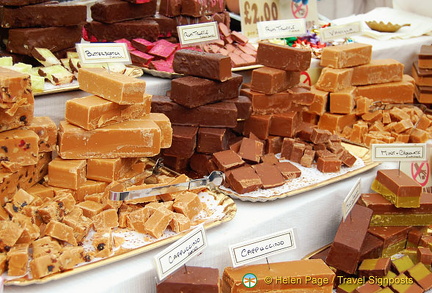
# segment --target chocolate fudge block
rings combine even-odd
[[[420,262],[411,268],[407,270],[407,275],[414,279],[417,284],[418,284],[426,291],[432,288],[432,274],[430,270],[424,264]]]
[[[372,215],[372,211],[368,208],[359,205],[355,205],[346,220],[341,222],[336,233],[335,237],[326,260],[327,264],[345,272],[351,274],[355,274],[360,259],[361,249],[364,242]]]
[[[149,16],[153,16],[156,12],[157,0],[152,0],[142,4],[135,4],[129,3],[125,1],[111,0],[100,0],[91,6],[91,16],[93,20],[98,21],[104,23],[114,23],[128,20],[139,19]]]
[[[299,124],[300,124],[301,120],[299,112],[290,112],[277,114],[272,115],[271,120],[269,132],[270,135],[273,135],[287,137],[293,137]]]
[[[239,149],[238,153],[242,158],[242,159],[250,162],[259,163],[264,152],[264,145],[261,141],[250,138],[248,138],[244,137],[241,141],[240,149]]]
[[[303,85],[297,85],[299,86],[294,86],[290,88],[287,90],[289,94],[290,98],[291,101],[295,104],[299,105],[310,106],[314,103],[315,99],[315,94],[311,91],[309,87],[301,86]]]
[[[172,274],[171,274],[165,279],[156,286],[156,292],[159,293],[185,292],[196,293],[204,292],[213,293],[220,293],[219,278],[219,272],[217,268],[201,267],[187,266],[187,268],[181,268]]]
[[[204,127],[223,127],[234,128],[237,124],[237,109],[234,103],[226,101],[205,105],[190,109],[182,106],[172,101],[169,97],[154,95],[152,97],[151,106],[152,112],[163,113],[170,119],[171,123],[179,125],[192,125]]]
[[[153,16],[148,18],[157,22],[159,26],[160,33],[160,37],[165,37],[167,38],[172,37],[177,37],[178,35],[176,27],[177,27],[176,21],[173,18],[167,17],[158,13],[157,13]]]
[[[221,151],[213,154],[213,161],[218,168],[220,170],[224,172],[231,169],[239,167],[245,164],[243,160],[240,155],[239,155],[234,151],[230,149],[230,150]]]
[[[0,0],[0,5],[9,6],[23,6],[25,5],[36,4],[51,1],[49,0]]]
[[[432,68],[430,69],[420,68],[418,64],[418,60],[417,62],[414,62],[412,67],[411,74],[415,81],[416,85],[421,86],[432,86]]]
[[[153,20],[145,19],[136,20],[124,21],[116,23],[108,24],[96,21],[92,21],[88,23],[84,26],[89,39],[93,41],[94,40],[102,42],[111,42],[122,38],[129,39],[140,38],[144,38],[150,41],[154,41],[158,40],[159,32],[159,27],[158,23]]]
[[[298,168],[293,164],[289,162],[279,162],[275,164],[275,165],[281,173],[285,179],[292,179],[297,178],[301,176],[301,170]]]
[[[383,240],[382,240],[368,232],[366,235],[365,240],[361,249],[361,252],[360,261],[370,258],[379,258],[382,256],[383,246]]]
[[[260,42],[258,46],[256,60],[257,63],[266,66],[284,70],[293,71],[304,71],[308,69],[310,65],[311,61],[311,52],[308,50],[296,48],[285,45],[274,44],[266,42]]]
[[[240,94],[246,96],[251,100],[252,114],[255,115],[265,115],[278,113],[282,113],[290,111],[293,103],[290,98],[290,94],[286,91],[281,92],[270,95],[253,91],[249,89],[244,88],[240,90]]]
[[[231,78],[223,82],[214,81],[208,79],[190,76],[182,77],[173,80],[171,86],[171,99],[181,105],[188,108],[193,108],[215,102],[237,97],[239,94],[239,88],[243,80],[242,76],[234,73]]]
[[[81,26],[68,26],[66,27],[57,27],[35,28],[23,28],[9,29],[7,39],[6,48],[9,52],[31,56],[32,51],[35,47],[48,49],[52,52],[59,52],[59,51],[75,47],[75,44],[81,42],[81,34],[82,30]]]
[[[242,194],[254,191],[262,187],[262,182],[260,178],[253,168],[249,165],[248,165],[230,170],[226,178],[227,182],[232,189],[236,192]]]
[[[181,8],[182,0],[161,0],[159,6],[159,8],[158,12],[162,15],[166,16],[171,17],[179,16],[181,13]]]
[[[285,90],[296,85],[300,82],[300,72],[292,71],[287,71],[265,66],[260,68],[259,68],[252,71],[251,86],[251,90],[259,92],[266,94],[274,94]]]
[[[68,3],[49,2],[44,4],[29,5],[18,7],[10,7],[6,6],[0,7],[0,26],[4,28],[16,28],[37,27],[66,26],[83,25],[86,21],[87,9],[85,5],[80,5]]]
[[[210,154],[228,149],[228,143],[227,128],[200,128],[198,131],[197,151],[201,153],[205,153]]]
[[[252,165],[253,168],[260,178],[262,183],[262,188],[271,188],[283,185],[285,183],[285,179],[282,175],[278,168],[274,165],[266,163],[259,163],[261,164]]]
[[[184,15],[190,16],[197,17],[203,16],[207,14],[212,14],[225,11],[224,10],[224,0],[210,1],[182,0],[181,3],[181,14]]]
[[[220,54],[210,53],[187,49],[182,49],[175,52],[173,63],[173,70],[178,73],[211,79],[219,81],[226,81],[232,77],[231,65],[231,61],[230,57]]]
[[[364,259],[361,263],[358,269],[359,271],[359,275],[360,277],[367,276],[365,277],[374,276],[384,277],[389,271],[391,266],[391,262],[390,258],[377,258],[373,259]]]
[[[252,106],[252,104],[250,99],[246,96],[241,95],[237,97],[232,99],[224,100],[227,102],[233,102],[236,106],[238,114],[237,119],[240,120],[244,120],[250,117],[252,110],[251,104]]]
[[[252,115],[246,121],[244,127],[243,134],[247,136],[248,136],[252,133],[258,137],[260,139],[267,139],[269,135],[269,133],[271,122],[271,115]]]
[[[422,45],[418,57],[418,64],[420,68],[432,69],[432,45]]]
[[[182,126],[172,125],[173,133],[172,144],[170,148],[163,150],[165,155],[178,157],[185,158],[190,158],[194,154],[197,143],[197,139],[198,127]]]

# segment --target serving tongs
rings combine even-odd
[[[369,111],[372,112],[379,110],[389,110],[395,107],[416,107],[423,111],[423,113],[428,114],[432,114],[432,109],[427,108],[424,104],[413,104],[393,103],[385,103],[381,101],[374,101],[369,108]]]
[[[120,201],[138,199],[164,194],[182,191],[200,189],[205,187],[211,190],[216,188],[222,184],[224,180],[224,173],[220,171],[212,171],[209,175],[199,179],[190,180],[186,182],[153,187],[133,190],[125,190],[129,187],[139,182],[147,179],[155,174],[158,164],[156,164],[151,176],[144,173],[133,178],[125,182],[120,183],[112,187],[109,193],[109,200]]]

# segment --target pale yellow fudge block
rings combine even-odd
[[[117,211],[114,209],[107,209],[96,215],[92,218],[93,222],[93,225],[96,231],[99,231],[104,229],[118,227],[119,224]]]
[[[151,157],[159,154],[161,142],[161,131],[155,122],[148,120],[131,120],[88,131],[64,121],[60,121],[59,132],[59,155],[64,159],[79,159],[133,157]]]
[[[368,44],[356,43],[350,43],[342,45],[334,46],[330,46],[323,48],[321,58],[320,65],[324,67],[327,66],[335,68],[344,68],[362,65],[370,63],[372,56],[372,45]]]
[[[28,251],[29,249],[29,245],[27,244],[18,244],[13,247],[7,252],[8,268],[8,276],[18,276],[25,275],[27,272],[27,265],[29,261],[29,255]]]
[[[144,224],[144,228],[145,232],[156,238],[157,238],[161,237],[171,221],[173,216],[173,212],[165,208],[162,208],[155,210]]]
[[[188,217],[190,219],[191,219],[199,213],[202,209],[202,205],[200,200],[196,193],[190,192],[182,192],[175,198],[173,208],[175,212],[181,213]]]
[[[384,103],[413,103],[414,99],[414,95],[415,87],[410,77],[404,74],[402,81],[379,84],[361,86],[357,86],[358,96],[366,97],[375,101],[380,101]]]
[[[133,164],[136,162],[136,158],[115,158],[111,159],[87,159],[87,178],[90,179],[99,181],[110,182],[117,180],[121,178],[131,169]]]
[[[82,202],[87,195],[104,192],[105,189],[108,184],[107,182],[98,181],[90,180],[86,180],[83,184],[79,186],[77,190],[76,190],[74,194],[76,202]]]
[[[354,108],[355,106],[356,88],[354,87],[350,87],[333,93],[330,93],[330,111],[331,113],[340,114],[348,114],[353,113]]]
[[[31,102],[26,103],[21,105],[16,103],[10,108],[1,108],[0,104],[0,132],[9,130],[28,125],[32,122],[34,115],[34,99],[32,98]]]
[[[98,231],[93,234],[92,244],[95,250],[95,257],[107,257],[111,255],[113,251],[112,252],[113,244],[113,240],[112,233],[110,229],[103,229],[105,230]]]
[[[150,113],[148,117],[148,119],[152,120],[153,121],[160,127],[161,131],[161,148],[167,148],[171,147],[172,142],[173,132],[169,118],[164,114],[162,113]]]
[[[49,152],[54,151],[57,143],[57,126],[51,118],[47,116],[35,116],[33,119],[31,124],[26,128],[34,131],[39,137],[39,152]]]
[[[75,190],[86,181],[86,160],[65,160],[59,157],[57,157],[49,163],[48,168],[48,181],[49,185],[58,187],[69,188]]]
[[[60,269],[61,271],[72,269],[77,265],[84,262],[84,248],[81,246],[67,246],[62,248],[60,256],[58,257]]]
[[[80,68],[78,74],[78,80],[81,90],[103,97],[105,99],[124,105],[129,105],[137,103],[144,103],[146,98],[145,92],[146,84],[144,80],[128,76],[118,73],[109,73],[106,69],[100,68]]]
[[[151,101],[151,95],[146,94],[144,102],[130,105],[123,105],[107,100],[95,95],[67,100],[65,108],[65,117],[68,122],[81,127],[87,130],[91,130],[108,125],[128,120],[140,118],[150,113]]]
[[[38,160],[38,155],[39,149],[38,145],[39,139],[38,135],[32,130],[19,129],[15,129],[0,133],[0,157],[2,161],[6,161],[18,163],[23,166],[27,166],[37,164]]]
[[[364,65],[353,67],[352,85],[363,85],[376,84],[390,82],[401,81],[403,77],[404,68],[404,64],[396,60],[392,59],[375,59],[370,61],[370,63]]]
[[[58,256],[54,254],[46,254],[48,255],[43,255],[33,259],[30,262],[30,267],[32,274],[33,278],[37,279],[56,273],[60,271],[60,268],[59,263],[57,260]]]
[[[319,90],[331,92],[335,92],[340,91],[351,86],[351,81],[353,72],[352,68],[337,69],[328,67],[323,68],[322,72],[315,85],[315,87]]]
[[[0,104],[1,108],[9,108],[15,103],[22,104],[28,101],[29,95],[33,96],[31,88],[31,82],[29,74],[22,73],[20,72],[2,67],[0,67],[0,86],[2,90],[0,96]]]
[[[51,220],[46,226],[44,233],[56,239],[63,241],[68,242],[68,243],[76,246],[77,242],[74,236],[74,233],[73,228],[63,223],[53,220]]]

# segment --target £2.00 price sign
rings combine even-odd
[[[241,26],[243,34],[250,39],[258,38],[257,23],[263,21],[279,20],[279,0],[240,0],[240,4]]]

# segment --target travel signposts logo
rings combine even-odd
[[[242,284],[247,288],[252,288],[256,286],[258,281],[256,276],[254,274],[250,273],[246,274],[245,274],[242,279]]]

